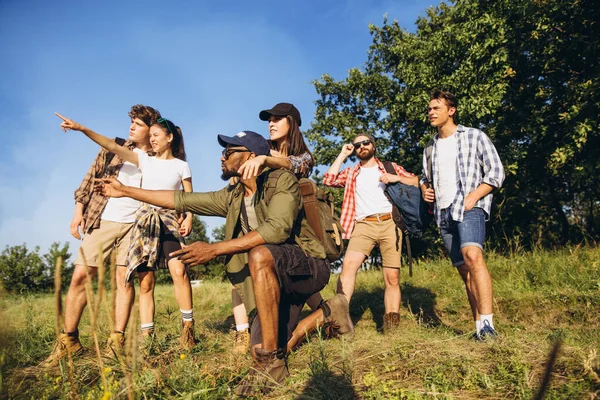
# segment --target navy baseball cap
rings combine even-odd
[[[242,131],[233,136],[218,135],[218,142],[223,147],[227,147],[228,145],[237,146],[242,146],[254,153],[256,155],[263,155],[270,156],[270,148],[266,139],[261,135],[252,131]]]
[[[273,108],[266,110],[262,110],[259,114],[259,118],[264,121],[268,121],[272,114],[273,115],[283,117],[289,115],[295,119],[299,126],[301,126],[301,118],[299,110],[291,103],[277,103]]]

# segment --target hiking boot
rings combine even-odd
[[[122,357],[124,353],[125,343],[125,338],[124,333],[120,332],[112,332],[109,337],[107,342],[106,347],[104,354],[105,357],[111,359]]]
[[[261,348],[255,348],[256,358],[252,368],[248,374],[234,390],[235,394],[242,397],[253,396],[261,393],[263,394],[267,393],[276,387],[280,385],[289,374],[286,358],[282,351],[267,351]]]
[[[194,336],[194,320],[190,321],[183,321],[182,326],[182,331],[180,339],[180,346],[186,350],[190,350],[196,343]]]
[[[488,341],[497,339],[498,335],[494,328],[490,325],[488,321],[484,321],[483,326],[479,331],[477,336],[479,341]]]
[[[388,333],[390,333],[395,330],[399,327],[400,314],[396,312],[392,312],[384,314],[383,321],[383,332],[387,334]]]
[[[247,328],[238,332],[236,329],[235,333],[233,349],[233,353],[238,355],[243,354],[247,354],[249,350],[250,342],[250,334]]]
[[[341,335],[350,338],[354,336],[354,327],[349,312],[349,304],[344,294],[337,294],[336,296],[322,304],[322,308],[324,312],[326,335],[335,337]]]
[[[79,340],[79,336],[78,331],[73,334],[61,333],[54,345],[53,351],[51,353],[41,364],[42,367],[49,368],[56,367],[61,359],[67,359],[69,354],[70,354],[72,358],[80,355],[85,351]]]
[[[154,330],[143,330],[139,337],[139,345],[141,353],[145,358],[150,355],[153,349],[155,342],[156,338],[155,337]]]

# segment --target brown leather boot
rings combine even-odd
[[[110,359],[117,358],[121,357],[124,353],[125,343],[125,338],[124,333],[120,332],[112,332],[110,335],[106,345],[104,356]]]
[[[336,296],[322,304],[322,308],[325,316],[326,332],[328,336],[343,336],[351,339],[354,335],[354,327],[349,312],[349,304],[344,294],[337,294]]]
[[[392,312],[384,314],[383,329],[384,333],[389,333],[395,330],[399,327],[400,314],[396,312]]]
[[[235,389],[234,391],[236,395],[243,397],[267,393],[282,383],[289,374],[285,354],[276,350],[271,352],[260,348],[255,348],[256,359],[249,373]]]
[[[194,336],[194,320],[190,321],[183,321],[182,326],[182,331],[180,339],[180,343],[181,347],[189,351],[196,343]]]
[[[249,353],[250,341],[250,333],[248,329],[243,329],[245,330],[237,331],[236,329],[235,333],[233,349],[233,353],[238,355],[245,354]]]
[[[74,334],[61,333],[56,341],[52,352],[40,365],[46,368],[56,367],[61,359],[67,359],[69,354],[73,357],[80,355],[85,351],[79,340],[79,336],[78,332],[72,333]]]

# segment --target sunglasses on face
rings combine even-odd
[[[353,143],[353,145],[356,150],[363,146],[367,147],[368,145],[372,143],[371,140],[364,140],[362,141],[358,141],[360,142]]]
[[[233,153],[242,152],[250,152],[249,150],[245,149],[229,149],[225,148],[222,152],[222,155],[226,161]]]

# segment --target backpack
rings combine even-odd
[[[319,241],[324,247],[327,259],[331,262],[338,261],[344,251],[344,243],[342,239],[342,235],[344,231],[340,223],[339,217],[335,211],[333,195],[321,189],[311,180],[307,178],[301,178],[299,181],[299,187],[303,202],[303,209],[306,219],[311,227],[314,231]],[[270,172],[268,179],[278,179],[281,174],[288,170],[278,169]],[[270,199],[272,193],[265,192],[265,198]]]
[[[432,216],[429,210],[429,205],[422,198],[420,188],[398,182],[392,184],[388,184],[384,190],[385,195],[393,205],[392,212],[392,217],[396,225],[404,234],[406,244],[409,267],[409,276],[412,276],[412,255],[410,241],[410,236],[416,237],[420,238],[429,223],[431,222]],[[396,175],[396,172],[391,162],[383,162],[386,172]],[[397,247],[401,245],[397,242]]]

